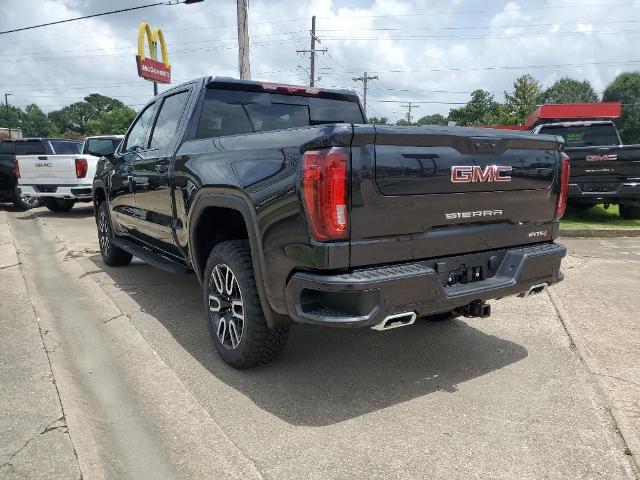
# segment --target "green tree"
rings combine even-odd
[[[30,104],[25,108],[21,126],[23,135],[29,137],[47,137],[60,135],[60,133],[53,123],[41,109],[35,104]]]
[[[465,126],[490,125],[494,125],[499,123],[500,110],[499,105],[494,99],[493,95],[487,91],[480,89],[471,93],[471,100],[463,107],[451,109],[448,116],[448,120],[454,122],[458,125]]]
[[[89,121],[99,121],[101,115],[115,110],[126,108],[122,101],[98,94],[94,93],[85,97],[84,101],[80,102],[76,102],[57,111],[50,112],[49,117],[59,130],[65,132],[73,132],[83,135],[89,133]]]
[[[436,114],[428,115],[424,116],[417,120],[416,124],[420,126],[427,125],[447,125],[447,118],[440,114]]]
[[[17,128],[22,126],[24,116],[24,112],[20,108],[16,107],[10,105],[8,108],[3,105],[0,108],[0,127],[9,128]]]
[[[371,124],[387,125],[389,124],[388,119],[387,117],[371,117],[368,119],[368,123]]]
[[[95,135],[100,134],[124,134],[136,116],[136,111],[128,107],[123,107],[109,111],[103,112],[97,120],[89,120],[87,127],[89,134]]]
[[[606,88],[603,95],[603,101],[618,101],[623,103],[622,115],[616,121],[623,143],[632,144],[640,143],[640,72],[625,72],[617,76]]]
[[[411,126],[415,125],[414,123],[410,122],[409,122],[405,119],[400,119],[396,121],[395,125],[398,126]]]
[[[541,103],[592,103],[598,101],[598,96],[590,82],[586,80],[580,81],[567,77],[563,77],[555,82],[552,86],[545,90],[541,95],[540,99]]]
[[[510,94],[505,92],[504,114],[502,116],[501,123],[509,123],[522,124],[524,120],[537,106],[540,102],[541,93],[541,85],[535,78],[528,74],[517,77],[513,85],[513,93]]]

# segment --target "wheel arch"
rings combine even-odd
[[[264,282],[265,263],[263,250],[256,227],[257,221],[255,211],[245,198],[235,193],[225,192],[211,192],[201,191],[195,197],[189,212],[188,223],[188,248],[192,266],[198,280],[202,286],[205,265],[210,251],[217,242],[236,239],[246,238],[249,242],[255,278],[260,300],[268,326],[273,328],[290,323],[288,318],[274,312],[269,302]],[[207,233],[207,229],[203,228],[206,221],[211,219],[211,215],[226,215],[230,215],[224,218],[230,219],[231,231],[229,235],[224,235],[205,241],[199,236]],[[237,223],[241,219],[244,229],[240,231]]]

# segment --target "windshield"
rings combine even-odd
[[[328,123],[364,123],[364,119],[358,103],[354,101],[255,92],[233,91],[210,88],[207,92],[197,131],[197,139],[300,127]]]
[[[563,137],[568,147],[594,146],[607,145],[618,145],[620,142],[615,126],[610,124],[601,124],[599,125],[565,126],[554,126],[542,127],[538,133],[543,134],[558,135]]]
[[[38,155],[46,153],[42,140],[20,140],[18,141],[3,141],[0,145],[0,153],[6,154],[25,155]]]
[[[55,154],[74,154],[81,153],[82,144],[80,142],[68,141],[55,141],[51,140],[50,144]]]

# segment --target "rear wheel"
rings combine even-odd
[[[114,235],[111,224],[107,201],[103,201],[99,206],[97,211],[96,218],[97,224],[99,245],[102,258],[105,264],[109,266],[124,266],[129,264],[132,259],[132,255],[113,244],[112,242]]]
[[[61,213],[70,211],[73,207],[75,203],[75,200],[65,199],[48,199],[45,201],[45,205],[51,212]]]
[[[208,259],[205,271],[203,290],[205,312],[210,336],[218,352],[224,361],[235,368],[244,369],[269,362],[275,359],[288,339],[288,328],[270,329],[265,320],[256,285],[250,249],[247,240],[235,240],[220,243],[213,248]]]
[[[18,186],[14,187],[13,199],[13,203],[15,207],[21,210],[26,210],[38,207],[41,203],[40,198],[28,196],[23,194]]]
[[[619,204],[619,214],[621,218],[635,220],[640,219],[640,206],[635,205],[631,205]]]

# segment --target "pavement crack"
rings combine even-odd
[[[28,285],[21,265],[21,272],[28,294],[28,301],[35,319],[38,331],[47,360],[47,362],[58,401],[62,415],[57,421],[64,419],[66,428],[66,415],[59,388],[56,380],[51,361],[50,354],[51,352],[47,349],[45,337],[41,324],[42,323],[36,320],[39,319],[37,310],[27,286]],[[81,480],[83,478],[83,474],[76,447],[68,428],[66,433],[69,439],[72,449]],[[23,252],[19,252],[16,247],[16,252],[20,261],[20,255],[30,255]],[[11,225],[8,223],[10,235],[13,235]],[[20,450],[24,449],[32,439],[30,439]],[[14,455],[9,460],[9,462],[16,456]],[[64,246],[59,250],[60,251],[64,250]],[[57,243],[61,243],[59,239]],[[37,255],[42,253],[34,254],[33,255]],[[53,253],[59,253],[57,251]]]
[[[624,378],[618,376],[607,374],[596,372],[590,372],[595,375],[608,378],[614,379],[634,386],[640,388],[640,384]]]
[[[18,266],[21,264],[18,262],[13,264],[0,267],[0,270],[2,270]]]
[[[124,314],[121,313],[121,314],[116,315],[108,319],[97,323],[99,325],[103,325],[116,319],[124,317],[124,318],[128,318],[128,316]]]
[[[575,354],[579,361],[583,366],[586,372],[591,376],[594,386],[604,401],[602,406],[607,413],[613,427],[624,449],[625,454],[630,451],[630,447],[619,426],[618,422],[609,405],[605,403],[607,398],[598,382],[593,378],[601,374],[591,370],[587,362],[577,346],[572,335],[569,330],[566,320],[556,299],[552,293],[547,288],[546,293],[569,340],[570,344],[570,348]],[[640,467],[636,460],[635,456],[629,456],[632,470],[637,477]]]

